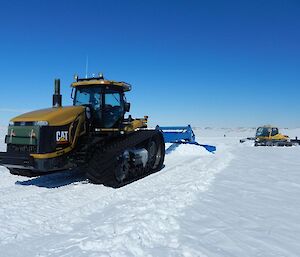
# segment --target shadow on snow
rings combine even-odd
[[[89,183],[86,177],[85,173],[77,169],[75,170],[71,170],[53,173],[29,179],[30,180],[22,181],[16,181],[15,183],[16,185],[27,186],[34,186],[48,188],[56,188],[69,185],[75,183],[79,182],[80,183]],[[133,178],[117,186],[109,186],[105,185],[103,186],[111,187],[116,189],[125,186],[142,179],[152,174],[159,172],[161,170],[150,173],[148,173],[142,176],[135,178]],[[162,170],[165,166],[163,164]]]
[[[49,188],[56,188],[69,185],[73,183],[80,182],[84,182],[88,183],[88,180],[86,178],[85,173],[81,171],[78,169],[73,169],[75,170],[70,170],[58,172],[53,173],[33,178],[30,179],[25,181],[16,181],[15,183],[16,185],[27,186],[33,186]],[[160,170],[150,173],[148,173],[140,177],[134,178],[127,181],[118,186],[112,188],[119,188],[127,185],[137,181],[146,177],[152,174],[159,172]],[[180,144],[171,144],[166,150],[166,154],[169,154],[175,150],[179,145]],[[165,166],[164,164],[161,170],[162,170]]]
[[[79,170],[68,170],[66,171],[58,172],[41,176],[29,179],[30,180],[22,181],[16,181],[15,185],[30,186],[34,186],[50,188],[55,188],[68,185],[73,183],[85,181],[86,179],[85,174]]]
[[[171,144],[168,148],[167,148],[165,152],[166,154],[170,154],[171,153],[177,149],[177,146],[178,148],[180,144],[176,143]]]

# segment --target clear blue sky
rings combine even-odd
[[[75,72],[84,77],[85,71],[86,54],[89,56],[89,74],[101,72],[109,79],[127,81],[133,85],[133,91],[129,93],[128,98],[132,104],[132,115],[137,116],[149,115],[151,124],[161,124],[180,125],[190,123],[195,126],[216,126],[221,127],[254,126],[270,123],[285,127],[300,127],[300,2],[295,0],[229,1],[91,1],[32,1],[1,1],[0,16],[0,60],[1,82],[0,123],[5,124],[10,117],[27,110],[43,108],[51,105],[54,77],[61,78],[64,105],[70,104],[70,86]]]

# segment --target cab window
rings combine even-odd
[[[119,93],[106,93],[105,98],[105,107],[113,108],[113,107],[117,108],[115,107],[121,107],[121,98]]]
[[[122,96],[119,92],[113,91],[106,91],[105,94],[104,106],[103,111],[103,121],[104,127],[114,127],[123,116],[123,111]]]
[[[274,136],[278,134],[278,128],[272,128],[271,136]]]
[[[80,87],[82,88],[77,88],[74,101],[74,105],[91,105],[94,110],[100,110],[102,99],[100,91],[100,88],[96,87]]]

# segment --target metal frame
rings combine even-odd
[[[182,144],[191,144],[201,146],[205,148],[208,151],[212,153],[216,152],[216,147],[211,145],[207,145],[199,144],[195,139],[195,135],[190,125],[184,126],[167,126],[163,127],[156,125],[156,129],[161,131],[162,132],[164,137],[165,143]]]

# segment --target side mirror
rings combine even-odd
[[[131,107],[130,103],[126,102],[124,104],[124,108],[125,112],[129,112],[130,110],[130,105]]]

